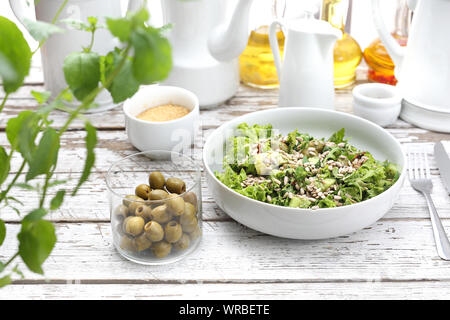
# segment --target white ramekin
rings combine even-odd
[[[381,126],[388,126],[396,121],[401,111],[401,102],[402,98],[398,91],[398,89],[394,86],[378,83],[369,83],[356,86],[353,90],[353,106],[355,115],[356,115],[371,121]]]
[[[179,152],[190,148],[194,141],[195,135],[199,126],[199,101],[195,94],[183,88],[168,86],[151,85],[141,87],[137,93],[131,98],[125,101],[123,105],[123,109],[125,116],[126,131],[130,142],[141,151],[162,150],[175,151]],[[175,104],[183,106],[191,110],[189,114],[181,118],[169,121],[161,122],[151,122],[138,119],[137,115],[149,108],[159,106],[165,104]]]

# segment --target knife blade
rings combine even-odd
[[[439,142],[435,144],[434,148],[435,158],[437,165],[439,169],[440,175],[449,194],[450,196],[450,158],[443,143]]]

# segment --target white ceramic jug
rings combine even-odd
[[[248,15],[253,0],[239,0],[231,18],[227,19],[226,9],[229,4],[229,0],[161,0],[164,22],[173,26],[167,34],[172,46],[173,67],[169,77],[163,83],[182,87],[195,93],[198,97],[202,108],[215,106],[231,98],[237,91],[239,84],[238,56],[245,48],[248,38]]]
[[[57,95],[60,91],[67,87],[64,77],[63,70],[64,57],[73,52],[81,51],[83,46],[88,46],[91,38],[89,33],[68,28],[63,24],[57,24],[66,30],[63,34],[55,34],[48,39],[41,48],[41,52],[45,86],[46,90],[52,92],[53,96]],[[85,21],[91,16],[95,16],[100,18],[100,23],[104,23],[103,17],[121,17],[122,13],[120,0],[70,0],[59,16],[59,20],[64,19],[75,19]],[[42,0],[35,3],[36,20],[47,22],[51,22],[64,0]],[[118,44],[107,30],[97,30],[93,50],[101,54],[105,54],[114,48]],[[96,100],[98,107],[90,110],[92,112],[98,112],[107,110],[115,107],[108,92],[105,89]],[[11,8],[18,19],[23,23],[26,10],[24,6],[25,1],[19,0],[9,0]],[[130,0],[129,5],[129,10],[135,10],[140,3],[134,0]]]
[[[269,31],[269,38],[273,54],[280,84],[279,95],[279,107],[308,107],[334,109],[333,57],[333,49],[336,40],[342,36],[342,32],[325,21],[312,19],[296,19],[283,22],[276,21],[271,24]],[[276,33],[279,25],[286,36],[283,63],[281,61]]]
[[[372,0],[372,4],[374,21],[381,39],[386,47],[396,66],[395,74],[399,81],[398,86],[404,99],[401,117],[406,120],[427,129],[450,132],[450,39],[449,35],[450,27],[450,0],[408,0],[408,6],[414,11],[407,47],[402,47],[395,41],[386,28],[381,17],[379,8],[380,0]]]

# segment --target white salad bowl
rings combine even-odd
[[[406,160],[400,144],[394,137],[381,127],[367,120],[348,114],[329,110],[306,108],[278,108],[269,110],[256,112],[239,117],[221,126],[209,136],[204,146],[203,157],[208,186],[218,206],[235,220],[252,229],[268,234],[280,237],[296,239],[320,239],[336,237],[358,231],[372,224],[385,215],[391,208],[398,195],[405,178],[406,166]],[[331,208],[309,209],[293,208],[274,205],[258,201],[244,196],[229,188],[216,178],[214,172],[223,170],[223,155],[224,145],[227,139],[234,134],[234,129],[243,121],[250,125],[257,124],[272,124],[273,128],[281,133],[286,134],[296,129],[303,133],[308,133],[313,136],[319,138],[323,137],[327,138],[343,127],[346,131],[346,136],[351,144],[360,149],[371,152],[376,159],[381,161],[388,160],[398,165],[401,171],[398,181],[382,194],[368,200],[353,205]]]

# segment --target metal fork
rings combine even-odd
[[[412,187],[417,191],[422,193],[426,199],[430,214],[434,237],[438,254],[443,260],[450,260],[450,243],[433,202],[431,195],[432,189],[433,187],[427,155],[424,151],[420,152],[408,150],[409,168],[409,179]]]

